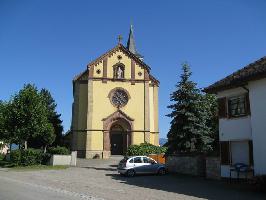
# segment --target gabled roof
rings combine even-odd
[[[266,78],[266,56],[258,60],[235,72],[228,76],[224,78],[205,88],[204,89],[205,92],[210,93],[216,93],[224,90],[241,86],[244,86],[249,81],[257,80],[259,79]]]
[[[74,77],[73,81],[80,80],[82,80],[83,76],[87,77],[87,75],[89,70],[87,69],[85,70],[79,74]]]
[[[117,51],[122,51],[137,63],[141,66],[145,68],[146,68],[149,72],[151,68],[145,63],[141,60],[134,54],[131,52],[125,47],[121,44],[119,43],[117,46],[103,54],[103,55],[94,60],[87,65],[89,67],[97,64],[101,62],[105,57],[113,54]]]
[[[158,86],[159,86],[160,83],[159,80],[158,80],[153,76],[150,74],[149,77],[152,82],[153,83]]]

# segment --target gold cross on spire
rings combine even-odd
[[[118,39],[118,44],[121,44],[122,39],[123,39],[122,35],[118,35],[117,41]]]

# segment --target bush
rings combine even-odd
[[[166,152],[167,148],[165,147],[161,147],[157,146],[147,143],[143,143],[139,145],[133,145],[129,146],[129,147],[126,153],[127,156],[146,155],[155,154],[161,154]]]
[[[5,156],[5,155],[0,153],[0,161],[3,160],[4,160]]]
[[[41,150],[37,149],[29,149],[21,151],[21,165],[27,166],[30,165],[35,165],[40,164],[42,163],[43,153]]]
[[[44,164],[44,165],[48,164],[49,161],[51,157],[51,154],[49,153],[43,153],[42,158],[42,164]]]
[[[61,155],[69,155],[70,153],[70,152],[66,147],[62,147],[58,146],[56,147],[52,147],[48,149],[48,153],[52,154],[53,156],[54,154]]]
[[[11,151],[10,156],[10,160],[13,164],[18,165],[28,166],[29,165],[35,165],[42,164],[43,157],[43,153],[42,151],[38,149],[35,149],[19,150],[20,149]]]
[[[21,163],[21,150],[17,149],[18,150],[12,150],[10,153],[10,161],[15,165],[20,165]]]

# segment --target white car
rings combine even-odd
[[[131,157],[126,157],[120,161],[118,166],[117,168],[118,172],[122,175],[126,175],[130,177],[132,177],[136,175],[137,174],[155,174],[164,175],[166,174],[166,170],[165,165],[158,163],[154,160],[153,159],[146,156],[133,156]]]

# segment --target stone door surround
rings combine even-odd
[[[103,137],[104,151],[110,151],[110,145],[111,147],[110,140],[110,136],[111,132],[110,131],[112,126],[116,124],[118,124],[123,127],[123,128],[127,134],[127,147],[132,144],[132,138],[133,124],[134,119],[133,119],[120,110],[117,110],[117,111],[107,117],[102,120],[103,122],[103,126],[104,130]]]

